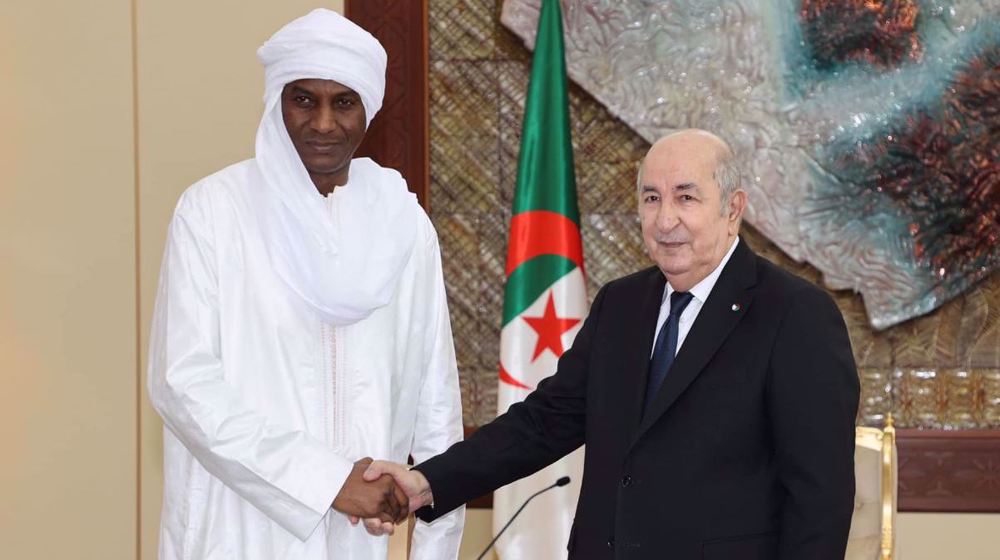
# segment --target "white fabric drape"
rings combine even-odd
[[[335,213],[325,212],[323,198],[316,190],[289,137],[281,112],[280,99],[283,86],[298,79],[332,79],[359,92],[369,121],[381,106],[385,75],[385,51],[375,38],[339,14],[319,8],[283,27],[259,49],[258,55],[265,68],[265,109],[255,142],[256,162],[263,177],[260,206],[269,209],[261,223],[266,244],[276,271],[288,287],[327,322],[343,326],[358,321],[389,301],[397,277],[413,248],[414,230],[420,208],[400,175],[365,158],[352,161],[347,185],[334,189]]]

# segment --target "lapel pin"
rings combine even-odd
[[[739,312],[742,308],[742,306],[738,303],[734,303],[733,305],[732,303],[731,310],[734,312]]]

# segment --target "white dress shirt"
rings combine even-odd
[[[693,297],[682,313],[679,319],[678,339],[675,354],[679,351],[705,302],[713,289],[722,271],[728,262],[739,242],[738,236],[731,245],[723,259],[713,271],[689,290]],[[671,302],[670,296],[674,290],[667,281],[663,294],[656,328],[654,332],[653,350],[655,350],[655,339],[669,315]]]

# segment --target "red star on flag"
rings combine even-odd
[[[542,317],[522,317],[537,334],[538,338],[533,354],[532,361],[536,360],[544,350],[548,349],[554,353],[556,357],[560,357],[564,352],[561,338],[564,333],[579,323],[580,319],[556,316],[553,294],[550,289],[548,300]]]

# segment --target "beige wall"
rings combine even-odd
[[[995,560],[1000,557],[1000,514],[953,514],[906,513],[898,515],[898,560]]]
[[[108,0],[39,2],[31,0],[3,0],[0,7],[0,194],[0,382],[0,442],[4,450],[0,471],[0,540],[3,558],[154,559],[161,487],[161,425],[148,406],[141,383],[149,318],[167,222],[179,193],[195,179],[250,155],[259,112],[262,78],[253,50],[282,23],[319,5],[342,10],[342,1]],[[1000,534],[1000,515],[902,514],[899,527],[901,558],[911,560],[995,558],[995,536]],[[470,511],[462,558],[473,558],[490,538],[490,511]]]
[[[136,360],[135,215],[130,9],[128,0],[63,1],[57,9],[49,3],[30,0],[2,0],[0,7],[0,190],[0,431],[0,557],[92,559],[135,557],[136,461]]]

